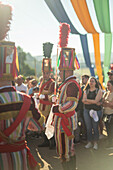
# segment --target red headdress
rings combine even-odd
[[[58,65],[60,71],[61,70],[74,70],[75,68],[76,65],[76,68],[79,68],[79,64],[75,53],[75,49],[73,48],[67,48],[68,41],[70,30],[71,32],[70,27],[70,25],[66,23],[61,23],[60,27],[59,36],[59,42],[58,44],[61,49],[60,54],[58,61],[57,67]]]

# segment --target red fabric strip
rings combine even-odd
[[[17,152],[22,150],[26,148],[27,144],[28,143],[24,141],[26,140],[21,140],[23,141],[17,142],[14,144],[8,144],[0,145],[0,153],[14,152]],[[20,145],[16,145],[16,143],[19,144],[20,144]],[[23,144],[21,145],[21,143],[25,143]]]
[[[8,136],[14,131],[25,116],[30,107],[31,103],[31,97],[25,94],[23,94],[24,96],[24,101],[20,111],[16,119],[11,125],[11,126],[4,130],[3,133],[7,136]],[[3,140],[1,136],[0,137],[0,142]]]
[[[50,80],[43,84],[40,89],[39,93],[40,95],[45,86],[52,82],[53,80],[51,78]]]
[[[63,128],[65,132],[68,137],[72,135],[72,134],[69,128],[68,129],[69,124],[68,117],[70,117],[74,115],[75,113],[75,111],[71,111],[73,112],[69,112],[65,114],[61,113],[56,113],[54,114],[62,118],[61,123]]]
[[[47,105],[52,105],[54,103],[47,101],[45,101],[40,99],[39,102],[39,103]]]

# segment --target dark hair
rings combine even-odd
[[[108,84],[109,82],[113,87],[113,80],[108,80]]]
[[[82,75],[82,77],[84,77],[88,79],[89,79],[89,75]]]
[[[98,88],[99,90],[99,85],[97,79],[96,78],[92,76],[93,77],[90,77],[86,85],[83,90],[85,91],[86,90],[90,88],[89,83],[90,80],[93,79],[94,79],[96,83],[95,88]]]
[[[35,86],[33,89],[34,92],[36,90],[39,91],[39,87]]]

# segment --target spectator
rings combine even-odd
[[[23,82],[24,80],[22,75],[19,75],[16,80],[16,84],[18,85],[15,86],[17,91],[18,91],[22,92],[27,93],[27,87]]]
[[[113,70],[111,70],[107,73],[109,77],[109,80],[113,80]]]
[[[37,86],[37,81],[34,79],[33,79],[28,82],[31,84],[30,88],[28,92],[28,95],[33,96],[34,95],[33,90],[34,87]]]
[[[108,136],[108,146],[107,146],[108,148],[112,147],[113,149],[113,80],[109,80],[107,83],[107,87],[108,91],[104,94],[103,99],[104,115],[105,119],[104,117],[107,132]]]
[[[85,148],[89,148],[92,147],[92,140],[94,143],[94,147],[93,147],[96,151],[98,148],[98,144],[97,142],[99,138],[99,133],[98,126],[99,118],[100,118],[102,114],[102,110],[101,106],[99,102],[100,101],[102,97],[102,92],[100,88],[99,90],[99,86],[97,81],[95,77],[90,77],[90,79],[88,81],[87,85],[85,86],[85,90],[83,96],[83,100],[82,100],[85,105],[84,112],[84,118],[87,130],[87,138],[88,142],[86,146],[85,147]],[[94,135],[93,136],[92,129],[94,133]]]

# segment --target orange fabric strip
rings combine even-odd
[[[71,0],[71,2],[75,11],[75,12],[77,15],[82,25],[88,33],[97,33],[97,32],[94,27],[91,19],[87,5],[86,0]]]
[[[97,74],[99,78],[99,80],[102,86],[103,81],[102,70],[101,66],[101,62],[100,49],[99,38],[99,34],[93,34],[94,50],[95,50],[95,63],[97,71]]]

